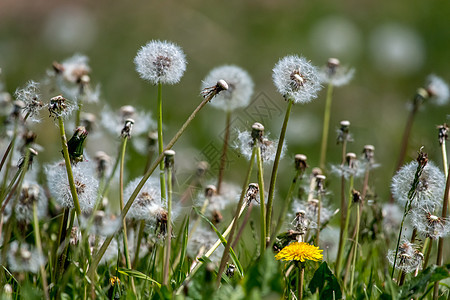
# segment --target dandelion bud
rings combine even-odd
[[[262,139],[262,137],[264,133],[264,126],[260,123],[257,122],[252,125],[252,129],[251,136],[255,142],[256,140],[261,141]]]
[[[132,128],[134,124],[134,120],[132,119],[127,119],[125,122],[124,126],[121,132],[122,139],[123,138],[131,138],[131,134]]]
[[[68,148],[69,156],[72,163],[77,163],[81,161],[83,161],[83,144],[88,134],[84,126],[79,126],[75,131],[72,137],[68,142],[67,144]]]
[[[200,161],[197,165],[197,171],[196,173],[198,177],[201,177],[205,175],[209,168],[209,164],[205,161]]]
[[[373,163],[374,152],[375,148],[373,145],[365,145],[363,151],[364,157],[367,162],[372,163]]]
[[[438,132],[439,142],[441,146],[444,142],[444,141],[448,139],[448,132],[449,128],[447,124],[445,123],[442,125],[437,126]]]
[[[322,174],[322,170],[320,168],[316,167],[312,169],[312,174],[314,177],[318,177],[317,176]]]
[[[327,62],[328,71],[330,75],[334,75],[336,72],[337,67],[339,67],[340,63],[339,59],[335,58],[329,58]]]
[[[316,178],[317,188],[319,192],[323,192],[324,190],[324,182],[326,178],[326,176],[322,175],[317,175]]]
[[[216,187],[213,185],[208,185],[205,189],[205,193],[204,193],[206,198],[210,198],[215,195],[216,195],[217,191]]]
[[[167,150],[165,151],[164,152],[164,161],[165,167],[166,169],[173,168],[174,162],[175,151],[171,150]]]
[[[296,170],[300,170],[305,171],[306,168],[308,168],[307,161],[307,156],[302,154],[296,154],[294,158],[295,160],[295,166]]]
[[[349,135],[349,130],[350,122],[346,120],[344,120],[340,122],[340,127],[338,131],[337,143],[339,144],[345,142],[343,141],[348,141],[350,140]]]
[[[100,178],[104,177],[106,174],[107,169],[109,165],[111,159],[110,158],[106,153],[102,151],[98,151],[95,155],[95,160],[97,164],[97,173]]]
[[[247,205],[250,205],[251,201],[256,201],[258,193],[259,193],[259,185],[256,183],[250,183],[247,190],[245,198]],[[264,201],[264,199],[261,200]]]

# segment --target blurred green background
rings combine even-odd
[[[82,53],[89,57],[92,70],[92,83],[101,83],[101,99],[115,109],[127,103],[152,112],[156,104],[156,88],[140,79],[134,69],[133,60],[139,48],[152,39],[170,40],[181,46],[187,55],[188,65],[185,75],[178,85],[164,87],[164,116],[166,142],[201,100],[199,94],[201,81],[212,68],[224,64],[236,64],[248,70],[255,82],[254,99],[266,99],[275,109],[261,120],[273,138],[279,134],[286,104],[272,84],[272,68],[279,58],[289,54],[302,54],[318,66],[324,65],[328,57],[338,57],[342,64],[356,68],[355,78],[349,85],[335,89],[331,121],[328,162],[339,163],[340,147],[334,143],[334,132],[341,120],[350,119],[354,141],[348,149],[359,154],[366,143],[376,145],[376,160],[381,164],[372,180],[379,198],[384,201],[388,197],[390,180],[399,150],[402,131],[406,122],[409,102],[416,89],[423,84],[427,75],[433,73],[449,81],[450,67],[448,52],[450,48],[450,1],[296,1],[292,0],[212,1],[111,1],[1,0],[0,5],[0,63],[7,90],[11,93],[30,79],[41,80],[54,61],[61,61],[75,53]],[[279,181],[280,192],[289,184],[294,153],[303,153],[308,156],[310,167],[318,164],[325,94],[325,88],[313,103],[294,107],[287,134],[288,152],[282,164]],[[211,143],[220,149],[225,116],[211,107],[206,107],[176,146],[179,177],[194,167],[197,160],[204,159],[204,149]],[[431,159],[441,164],[436,125],[448,122],[449,107],[425,105],[419,114],[414,125],[408,153],[408,160],[414,158],[419,147],[423,144]],[[38,136],[38,142],[46,148],[41,154],[41,160],[50,161],[59,156],[57,131],[49,120],[38,126],[48,128],[48,134]],[[233,178],[238,184],[243,176],[243,159],[231,152],[226,178]],[[242,131],[258,119],[253,111],[240,111],[235,116]],[[129,160],[130,166],[136,166],[135,176],[142,172],[138,153]],[[105,145],[105,152],[112,149]]]

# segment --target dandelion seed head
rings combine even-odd
[[[74,83],[79,83],[81,79],[84,75],[88,75],[91,71],[91,70],[88,64],[89,60],[87,56],[79,54],[76,54],[71,57],[65,60],[61,63],[54,62],[53,67],[56,73],[62,75],[63,79],[69,82]]]
[[[328,84],[338,87],[348,84],[354,76],[355,71],[353,68],[349,68],[341,65],[339,60],[335,58],[330,58],[327,63],[327,65],[321,68],[319,72],[320,79],[321,83]]]
[[[318,214],[319,202],[317,199],[312,199],[306,202],[298,200],[294,201],[290,215],[290,219],[294,218],[294,224],[297,222],[300,215],[307,219],[307,228],[317,228],[317,218]],[[322,225],[327,223],[333,215],[332,211],[325,205],[321,201],[320,206],[321,210],[320,213],[320,222]],[[293,216],[295,213],[295,217]]]
[[[163,204],[161,201],[161,197],[159,185],[159,180],[152,177],[147,180],[140,192],[137,196],[130,208],[126,218],[137,220],[144,220],[151,223],[156,223],[158,217],[161,209],[163,209]],[[129,183],[126,187],[124,191],[124,199],[129,199],[138,184],[141,180],[141,178],[136,178]]]
[[[95,204],[99,183],[95,176],[95,164],[89,161],[83,161],[76,164],[72,165],[72,169],[76,191],[78,196],[81,212],[88,212],[92,210]],[[74,208],[73,198],[71,193],[66,170],[64,163],[56,163],[48,165],[44,167],[47,178],[47,182],[51,193],[56,202],[63,208]]]
[[[254,84],[249,74],[243,69],[237,66],[231,65],[225,65],[216,68],[211,71],[202,82],[202,90],[215,85],[220,81],[224,81],[227,88],[223,90],[215,96],[214,100],[210,102],[212,106],[225,111],[231,111],[241,107],[245,107],[249,104],[253,94]]]
[[[20,243],[17,241],[15,241],[10,244],[10,246],[7,258],[10,271],[15,272],[23,272],[38,273],[41,266],[45,264],[45,259],[37,250],[33,248],[29,245],[25,243],[18,244]]]
[[[22,186],[21,196],[20,194],[19,200],[16,204],[15,209],[15,217],[17,221],[31,223],[33,219],[33,207],[36,202],[37,214],[39,220],[46,216],[47,212],[47,200],[42,189],[38,184],[30,182],[24,182]]]
[[[152,119],[151,114],[142,110],[139,110],[130,105],[126,105],[121,107],[117,113],[112,110],[108,107],[104,107],[102,111],[100,123],[103,128],[113,136],[118,136],[121,132],[127,119],[133,119],[135,122],[135,126],[133,126],[133,136],[136,137],[149,132],[150,128],[156,128],[156,122]]]
[[[397,204],[393,203],[387,203],[383,205],[382,209],[383,225],[383,229],[389,232],[390,233],[394,233],[399,228],[401,220],[403,216],[403,212],[402,210]]]
[[[422,208],[417,208],[412,210],[411,217],[411,222],[418,232],[429,238],[436,239],[448,236],[450,232],[450,221],[446,218],[442,218],[432,214],[433,213]]]
[[[422,173],[419,179],[419,183],[416,190],[415,196],[412,203],[412,208],[425,208],[433,212],[435,208],[442,201],[445,187],[445,176],[433,162],[429,161],[424,168]],[[392,178],[391,187],[392,194],[395,200],[403,207],[408,200],[408,195],[415,177],[418,164],[416,160],[403,166]]]
[[[189,240],[187,248],[187,253],[190,258],[195,259],[202,257],[204,253],[210,249],[214,244],[218,238],[216,233],[210,229],[203,226],[199,226],[194,232],[192,236]],[[214,262],[220,262],[220,261],[224,247],[221,245],[209,258]]]
[[[447,104],[450,96],[450,93],[448,84],[441,78],[433,74],[427,77],[427,80],[426,89],[430,96],[432,101],[436,104],[441,106]]]
[[[238,149],[243,156],[248,160],[251,158],[254,142],[254,140],[250,131],[241,131],[243,132],[238,132],[238,136],[234,146],[234,148]],[[272,141],[264,137],[259,141],[261,152],[261,156],[264,163],[269,163],[274,161],[278,145],[278,140]],[[287,146],[284,140],[281,153],[282,158],[287,150]]]
[[[407,240],[403,240],[399,246],[397,256],[396,265],[395,267],[400,270],[406,272],[404,273],[409,273],[421,268],[423,257],[422,253],[418,250],[416,245],[411,243]],[[390,264],[393,265],[395,258],[395,253],[396,251],[392,249],[388,251],[387,258]]]
[[[141,48],[138,52],[134,60],[136,66],[136,70],[142,79],[147,80],[154,84],[174,84],[179,82],[186,69],[186,59],[184,53],[180,47],[170,42],[153,40]]]
[[[23,89],[17,89],[14,95],[15,99],[23,102],[24,106],[23,110],[25,114],[29,115],[27,118],[35,122],[39,122],[40,120],[39,115],[39,111],[45,106],[41,100],[40,90],[39,87],[39,83],[34,81],[29,81]]]
[[[273,70],[273,79],[274,83],[277,88],[279,93],[283,95],[287,100],[290,99],[297,103],[307,103],[318,97],[317,94],[322,87],[320,83],[319,70],[303,57],[293,56],[287,56],[279,60]]]

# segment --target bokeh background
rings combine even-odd
[[[335,89],[331,121],[328,162],[339,163],[340,147],[336,145],[334,132],[341,120],[350,120],[354,141],[348,149],[359,154],[366,143],[376,147],[376,159],[381,166],[374,172],[373,183],[379,201],[385,201],[389,195],[389,184],[399,150],[401,134],[406,122],[409,103],[417,88],[423,84],[427,75],[432,73],[450,81],[449,51],[450,47],[450,1],[332,1],[256,0],[202,1],[198,0],[176,1],[112,1],[0,0],[0,66],[7,91],[12,93],[30,79],[41,80],[54,61],[61,61],[75,53],[88,55],[92,71],[92,82],[101,84],[101,100],[116,109],[126,103],[151,112],[156,106],[156,88],[140,79],[134,69],[133,60],[139,48],[152,39],[171,40],[184,48],[188,61],[187,71],[178,85],[164,87],[164,119],[167,141],[200,101],[199,92],[201,81],[212,68],[224,64],[236,64],[248,70],[255,82],[254,99],[272,105],[270,111],[257,111],[257,107],[236,112],[234,127],[243,130],[256,120],[262,122],[273,137],[278,136],[286,104],[272,84],[272,68],[279,58],[289,54],[302,54],[318,66],[324,65],[328,57],[338,57],[342,64],[356,69],[355,77],[349,85]],[[294,107],[287,134],[288,152],[282,163],[278,182],[280,194],[287,188],[292,174],[292,159],[295,153],[307,154],[310,166],[318,165],[325,94],[325,88],[317,100],[309,104]],[[205,156],[205,146],[220,149],[225,117],[222,112],[207,106],[176,146],[179,181],[186,179],[198,160],[213,158]],[[426,104],[419,113],[413,128],[407,159],[413,159],[419,147],[423,144],[431,159],[441,164],[436,125],[449,121],[449,106],[441,107]],[[45,147],[39,158],[44,162],[59,159],[59,140],[52,120],[43,120],[38,130],[47,129],[47,134],[38,136],[38,142]],[[243,172],[244,159],[231,152],[226,177],[239,183]],[[128,162],[134,176],[142,172],[142,155],[133,150]],[[94,150],[101,149],[114,155],[116,146],[88,139],[88,146]],[[102,105],[95,107],[97,115],[102,113]]]

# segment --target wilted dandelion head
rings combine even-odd
[[[412,208],[426,208],[432,210],[442,201],[445,187],[445,175],[429,160],[425,166],[419,179],[419,183],[415,192],[412,204]],[[409,200],[408,195],[411,189],[415,176],[418,165],[416,160],[405,165],[393,176],[391,186],[392,195],[397,202],[403,206]]]
[[[153,40],[141,48],[138,52],[134,60],[136,66],[136,70],[139,74],[141,78],[149,81],[154,84],[174,84],[179,82],[186,69],[186,59],[184,53],[180,47],[170,42]]]
[[[217,84],[218,80],[223,80],[226,82],[228,89],[222,91],[216,95],[213,101],[211,101],[211,105],[217,108],[227,111],[231,111],[237,108],[246,107],[250,102],[253,92],[254,84],[248,73],[243,69],[237,66],[231,65],[226,65],[215,68],[211,71],[202,82],[202,90],[206,89]]]
[[[55,118],[55,119],[59,117],[63,117],[63,118],[71,115],[72,111],[74,110],[76,106],[72,102],[65,98],[61,95],[57,95],[59,96],[52,97],[48,105],[48,109],[51,117]]]
[[[88,75],[91,70],[88,64],[88,57],[80,54],[76,54],[71,57],[65,60],[61,63],[54,62],[53,67],[56,73],[61,75],[67,81],[74,83],[79,83],[83,76]]]
[[[261,151],[261,156],[264,163],[268,163],[272,162],[275,158],[276,153],[278,145],[278,140],[272,141],[263,136],[259,141],[255,141],[250,131],[238,132],[238,136],[236,141],[234,147],[239,150],[244,157],[249,160],[252,154],[253,146],[257,143],[259,144]],[[281,153],[281,157],[283,157],[287,149],[285,141],[284,140]]]
[[[100,124],[108,132],[115,136],[121,134],[121,132],[127,119],[132,119],[135,121],[135,125],[133,127],[133,136],[136,137],[145,133],[148,133],[149,129],[156,127],[156,122],[152,119],[151,114],[141,109],[137,109],[130,105],[121,106],[118,112],[112,111],[109,107],[105,107],[102,111]]]
[[[86,212],[91,211],[95,204],[97,193],[99,183],[95,176],[95,165],[91,162],[87,161],[83,161],[72,166],[75,187],[77,193],[81,211]],[[73,200],[69,184],[65,165],[62,163],[56,163],[45,166],[45,172],[47,176],[47,182],[51,193],[56,202],[61,206],[65,208],[73,208],[74,206]]]
[[[424,235],[429,238],[436,239],[447,236],[450,232],[450,223],[448,219],[436,216],[433,213],[422,208],[417,208],[412,211],[411,216],[411,221],[414,227],[420,233]]]
[[[320,91],[321,87],[318,69],[303,57],[293,56],[286,56],[280,60],[275,66],[273,70],[273,81],[279,92],[281,94],[288,100],[292,100],[296,103],[307,103],[316,98],[319,91]]]
[[[291,244],[283,248],[275,257],[277,260],[292,261],[297,261],[304,262],[307,260],[315,261],[319,261],[323,259],[323,253],[322,255],[323,250],[319,249],[319,247],[302,242],[292,242]]]
[[[38,273],[40,266],[45,263],[45,258],[35,249],[34,249],[29,245],[25,243],[18,244],[18,241],[15,241],[10,244],[9,252],[7,258],[8,262],[9,270],[13,272],[25,272]]]
[[[23,110],[28,117],[32,120],[37,122],[40,120],[38,116],[39,110],[43,108],[43,102],[41,101],[41,97],[39,87],[39,83],[33,81],[29,81],[23,89],[17,89],[14,95],[15,99],[21,101],[25,104]]]
[[[437,76],[432,74],[427,77],[427,81],[425,89],[426,89],[431,99],[435,104],[439,105],[443,105],[447,104],[449,99],[450,93],[448,84],[441,78]]]
[[[421,268],[422,262],[424,258],[422,253],[417,249],[416,245],[409,242],[410,241],[403,240],[399,246],[397,255],[396,264],[396,268],[405,272],[405,273],[409,273]],[[395,258],[395,253],[396,251],[392,249],[388,251],[387,258],[390,264],[393,265]]]
[[[337,87],[345,85],[349,83],[353,77],[355,71],[352,67],[350,69],[346,67],[341,65],[339,60],[335,58],[330,58],[325,66],[321,67],[319,74],[321,83],[330,84]]]

